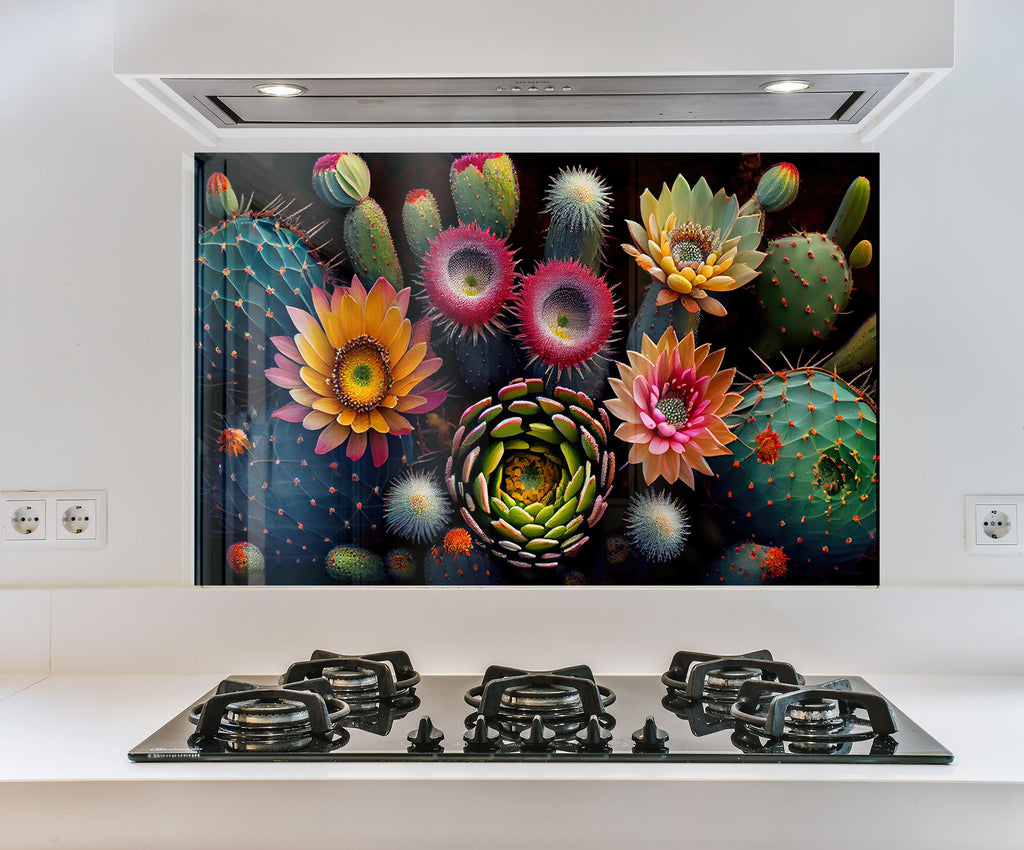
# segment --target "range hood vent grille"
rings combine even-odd
[[[258,94],[256,87],[273,81],[263,79],[165,78],[161,81],[218,127],[305,128],[583,126],[685,126],[848,125],[857,123],[906,77],[905,73],[838,74],[800,75],[812,87],[796,94],[774,94],[763,91],[761,85],[777,77],[747,75],[725,76],[632,76],[553,78],[325,78],[281,80],[305,87],[307,93],[293,97],[275,97]]]

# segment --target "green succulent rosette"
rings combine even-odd
[[[548,396],[541,378],[518,379],[465,409],[453,438],[452,453],[446,468],[446,480],[452,498],[468,528],[489,551],[517,568],[556,567],[561,559],[575,556],[589,538],[589,533],[605,513],[616,469],[615,454],[607,447],[611,424],[607,412],[586,395],[559,386]]]

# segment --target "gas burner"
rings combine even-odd
[[[875,738],[881,740],[880,746],[885,749],[890,735],[897,730],[889,703],[880,695],[854,692],[848,679],[838,679],[813,687],[804,687],[776,682],[753,681],[743,684],[730,713],[755,735],[790,742],[792,750],[814,754],[838,751],[840,744]]]
[[[592,716],[597,716],[606,728],[612,728],[614,721],[605,709],[615,700],[615,694],[609,688],[597,684],[593,673],[589,667],[583,665],[544,672],[536,672],[498,666],[488,667],[481,683],[465,693],[465,701],[477,710],[467,721],[467,728],[480,716],[503,731],[506,735],[514,737],[527,728],[538,718],[559,737],[571,736],[585,726]]]
[[[326,679],[314,679],[281,687],[263,687],[246,682],[228,679],[219,683],[216,694],[189,710],[188,718],[197,728],[188,743],[195,749],[210,751],[289,753],[303,751],[328,751],[344,745],[349,736],[338,725],[350,711],[348,704],[334,697]]]
[[[349,703],[355,715],[375,713],[381,705],[397,706],[405,709],[406,714],[419,704],[413,695],[415,685],[420,682],[420,676],[413,668],[408,653],[397,651],[359,655],[344,655],[316,649],[309,660],[293,663],[279,681],[283,683],[292,683],[318,677],[327,679],[335,697]]]
[[[668,689],[668,707],[676,710],[691,702],[705,701],[710,712],[724,717],[728,715],[732,704],[745,682],[776,681],[802,686],[804,680],[790,663],[774,661],[768,649],[736,656],[718,656],[710,654],[682,651],[674,654],[668,671],[662,675],[662,681]]]

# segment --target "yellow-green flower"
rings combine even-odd
[[[668,304],[679,299],[692,314],[700,310],[719,316],[726,315],[725,307],[709,293],[729,291],[740,287],[754,278],[765,254],[756,250],[762,238],[762,222],[760,214],[740,216],[738,200],[721,189],[713,194],[703,176],[692,189],[680,174],[670,189],[665,183],[658,199],[646,188],[640,199],[642,225],[632,221],[626,221],[636,246],[624,244],[623,248],[662,288],[658,294],[658,305]]]

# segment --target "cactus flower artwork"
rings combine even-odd
[[[427,379],[441,367],[440,359],[427,357],[430,335],[430,320],[423,320],[414,327],[407,317],[409,289],[398,292],[382,277],[367,292],[357,277],[349,288],[336,287],[330,299],[319,287],[312,290],[316,317],[298,308],[289,308],[289,314],[298,331],[293,338],[276,337],[271,340],[280,353],[275,358],[276,366],[267,370],[267,379],[288,390],[292,400],[273,414],[319,434],[314,452],[324,454],[347,442],[346,458],[359,461],[368,447],[378,467],[389,457],[387,435],[408,435],[414,427],[406,416],[434,410],[444,400],[445,392],[431,388]]]
[[[879,584],[879,268],[879,164],[875,153],[522,152],[495,150],[388,152],[350,149],[344,152],[207,152],[196,155],[194,341],[196,582],[205,585],[323,585],[336,594],[360,594],[356,585],[455,587],[534,586],[701,585],[736,594],[735,586],[866,585]]]

